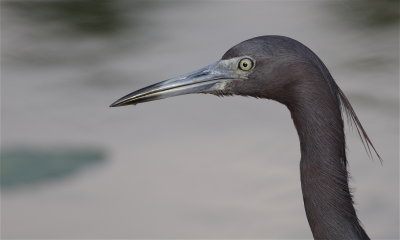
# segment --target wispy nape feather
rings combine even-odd
[[[318,67],[328,84],[332,93],[338,102],[343,113],[344,112],[346,116],[349,121],[350,125],[354,125],[365,149],[369,157],[373,159],[372,151],[371,147],[382,164],[382,159],[373,144],[363,127],[354,110],[352,106],[347,98],[343,92],[336,83],[333,78],[329,71],[325,65],[319,57],[314,53],[312,55],[312,60],[316,63]]]
[[[339,99],[340,103],[342,109],[345,113],[349,123],[353,123],[356,128],[358,134],[370,158],[373,158],[371,148],[372,148],[374,152],[380,161],[382,162],[382,158],[381,157],[374,146],[365,130],[364,129],[353,108],[349,101],[345,95],[339,87],[335,84],[337,89],[337,95]]]

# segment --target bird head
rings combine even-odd
[[[298,48],[298,44],[303,45],[292,39],[286,37],[276,36],[264,36],[250,39],[240,43],[228,50],[220,60],[207,66],[186,74],[163,81],[135,91],[115,101],[110,107],[129,105],[166,98],[174,96],[196,93],[204,93],[222,96],[231,95],[252,96],[252,97],[273,99],[285,103],[287,97],[288,97],[293,85],[297,84],[300,75],[307,69],[304,58],[301,53],[301,49]]]

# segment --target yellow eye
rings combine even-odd
[[[253,68],[253,64],[254,65],[252,60],[248,58],[244,58],[240,60],[239,64],[239,68],[244,71],[248,71]]]

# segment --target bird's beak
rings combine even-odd
[[[238,59],[236,58],[226,60],[221,60],[217,62],[190,73],[166,80],[149,86],[133,92],[121,98],[113,103],[110,107],[114,107],[135,104],[181,95],[195,93],[215,93],[223,90],[227,82],[235,80],[246,78],[241,72],[237,71],[237,66]]]

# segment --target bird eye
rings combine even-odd
[[[254,65],[252,60],[248,58],[244,58],[240,60],[239,64],[239,68],[244,71],[248,71],[253,68],[253,64]]]

